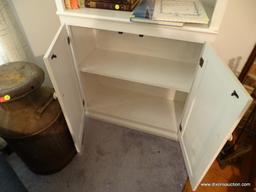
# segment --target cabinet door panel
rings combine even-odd
[[[190,180],[193,189],[195,190],[211,165],[239,122],[239,121],[251,102],[251,98],[250,96],[232,72],[221,60],[210,46],[206,45],[202,56],[204,63],[202,67],[198,65],[197,75],[192,87],[191,93],[187,101],[184,114],[181,125],[180,140],[181,146]]]
[[[81,147],[83,131],[84,113],[83,105],[80,91],[79,84],[75,69],[73,57],[70,46],[67,38],[68,36],[65,24],[59,30],[56,35],[50,47],[44,57],[45,64],[56,93],[59,101],[67,123],[76,147],[79,152]]]

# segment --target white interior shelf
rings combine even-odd
[[[137,83],[110,78],[85,73],[81,76],[84,78],[85,85],[84,87],[87,92],[86,107],[86,112],[88,116],[98,119],[104,120],[112,123],[117,124],[134,129],[136,129],[168,138],[177,139],[177,125],[182,113],[184,101],[175,101],[175,91]]]
[[[180,91],[189,92],[191,86],[193,81],[194,76],[195,64],[186,62],[178,61],[157,57],[143,55],[139,55],[132,53],[126,53],[117,51],[95,48],[91,53],[85,60],[80,67],[81,71],[105,76],[110,77],[142,83],[165,88],[170,88],[175,89]]]
[[[128,126],[135,129],[139,126],[143,129],[144,126],[147,127],[147,132],[151,132],[158,135],[162,136],[176,139],[177,129],[175,112],[173,102],[163,99],[159,97],[145,95],[128,91],[123,91],[116,89],[109,89],[103,93],[105,94],[95,94],[92,101],[90,99],[87,111],[88,115],[95,118],[105,116],[105,120],[115,123]],[[117,121],[112,122],[112,118],[120,119],[120,123],[116,122]]]

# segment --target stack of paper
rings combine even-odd
[[[205,11],[203,6],[199,0],[142,0],[141,4],[135,9],[132,16],[131,21],[151,23],[156,23],[166,25],[181,26],[185,23],[191,23],[208,24],[209,19]]]
[[[187,0],[183,1],[177,0],[155,0],[155,4],[153,16],[152,20],[171,21],[176,22],[191,23],[195,23],[208,24],[209,20],[204,8],[199,0]]]

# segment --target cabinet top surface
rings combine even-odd
[[[81,8],[81,9],[59,11],[56,13],[60,16],[65,16],[83,18],[91,19],[95,19],[109,21],[119,22],[131,24],[150,25],[159,28],[177,29],[182,30],[197,31],[211,33],[216,33],[216,31],[211,30],[209,26],[208,25],[196,24],[185,24],[185,25],[181,27],[175,26],[171,26],[155,24],[138,23],[130,21],[133,12],[123,11],[108,10],[91,8]]]
[[[152,24],[141,23],[135,22],[131,22],[130,19],[132,12],[118,11],[107,10],[88,8],[82,8],[75,10],[69,10],[57,11],[57,15],[59,15],[61,22],[67,25],[92,28],[105,30],[116,31],[120,31],[128,33],[137,34],[142,34],[144,35],[158,37],[174,39],[185,41],[196,42],[200,43],[211,42],[215,41],[216,36],[217,32],[212,29],[207,25],[187,24],[182,27],[168,26],[164,25]]]
[[[106,30],[127,32],[125,33],[141,34],[158,37],[174,39],[186,41],[202,43],[209,42],[214,42],[218,33],[220,22],[225,10],[225,6],[228,0],[214,0],[213,3],[209,3],[208,0],[202,0],[205,10],[207,14],[210,19],[210,23],[208,25],[200,24],[195,24],[187,23],[182,26],[171,26],[155,24],[151,24],[138,22],[131,22],[132,12],[109,10],[91,8],[69,9],[65,9],[65,6],[62,0],[55,0],[57,7],[57,13],[62,23],[67,25],[92,28]]]

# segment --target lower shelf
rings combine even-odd
[[[177,140],[177,120],[181,115],[182,109],[176,109],[182,107],[182,105],[176,105],[175,102],[162,97],[145,94],[128,90],[118,88],[101,86],[95,90],[89,90],[87,93],[89,92],[87,100],[87,116],[131,128],[139,130],[156,135],[164,137],[173,139]]]
[[[130,121],[131,120],[121,118],[116,116],[112,116],[108,114],[104,113],[97,112],[89,109],[86,115],[91,118],[100,120],[111,123],[129,128],[147,133],[174,140],[178,140],[178,137],[176,132],[165,130],[159,129],[155,127],[151,126],[141,123]]]

